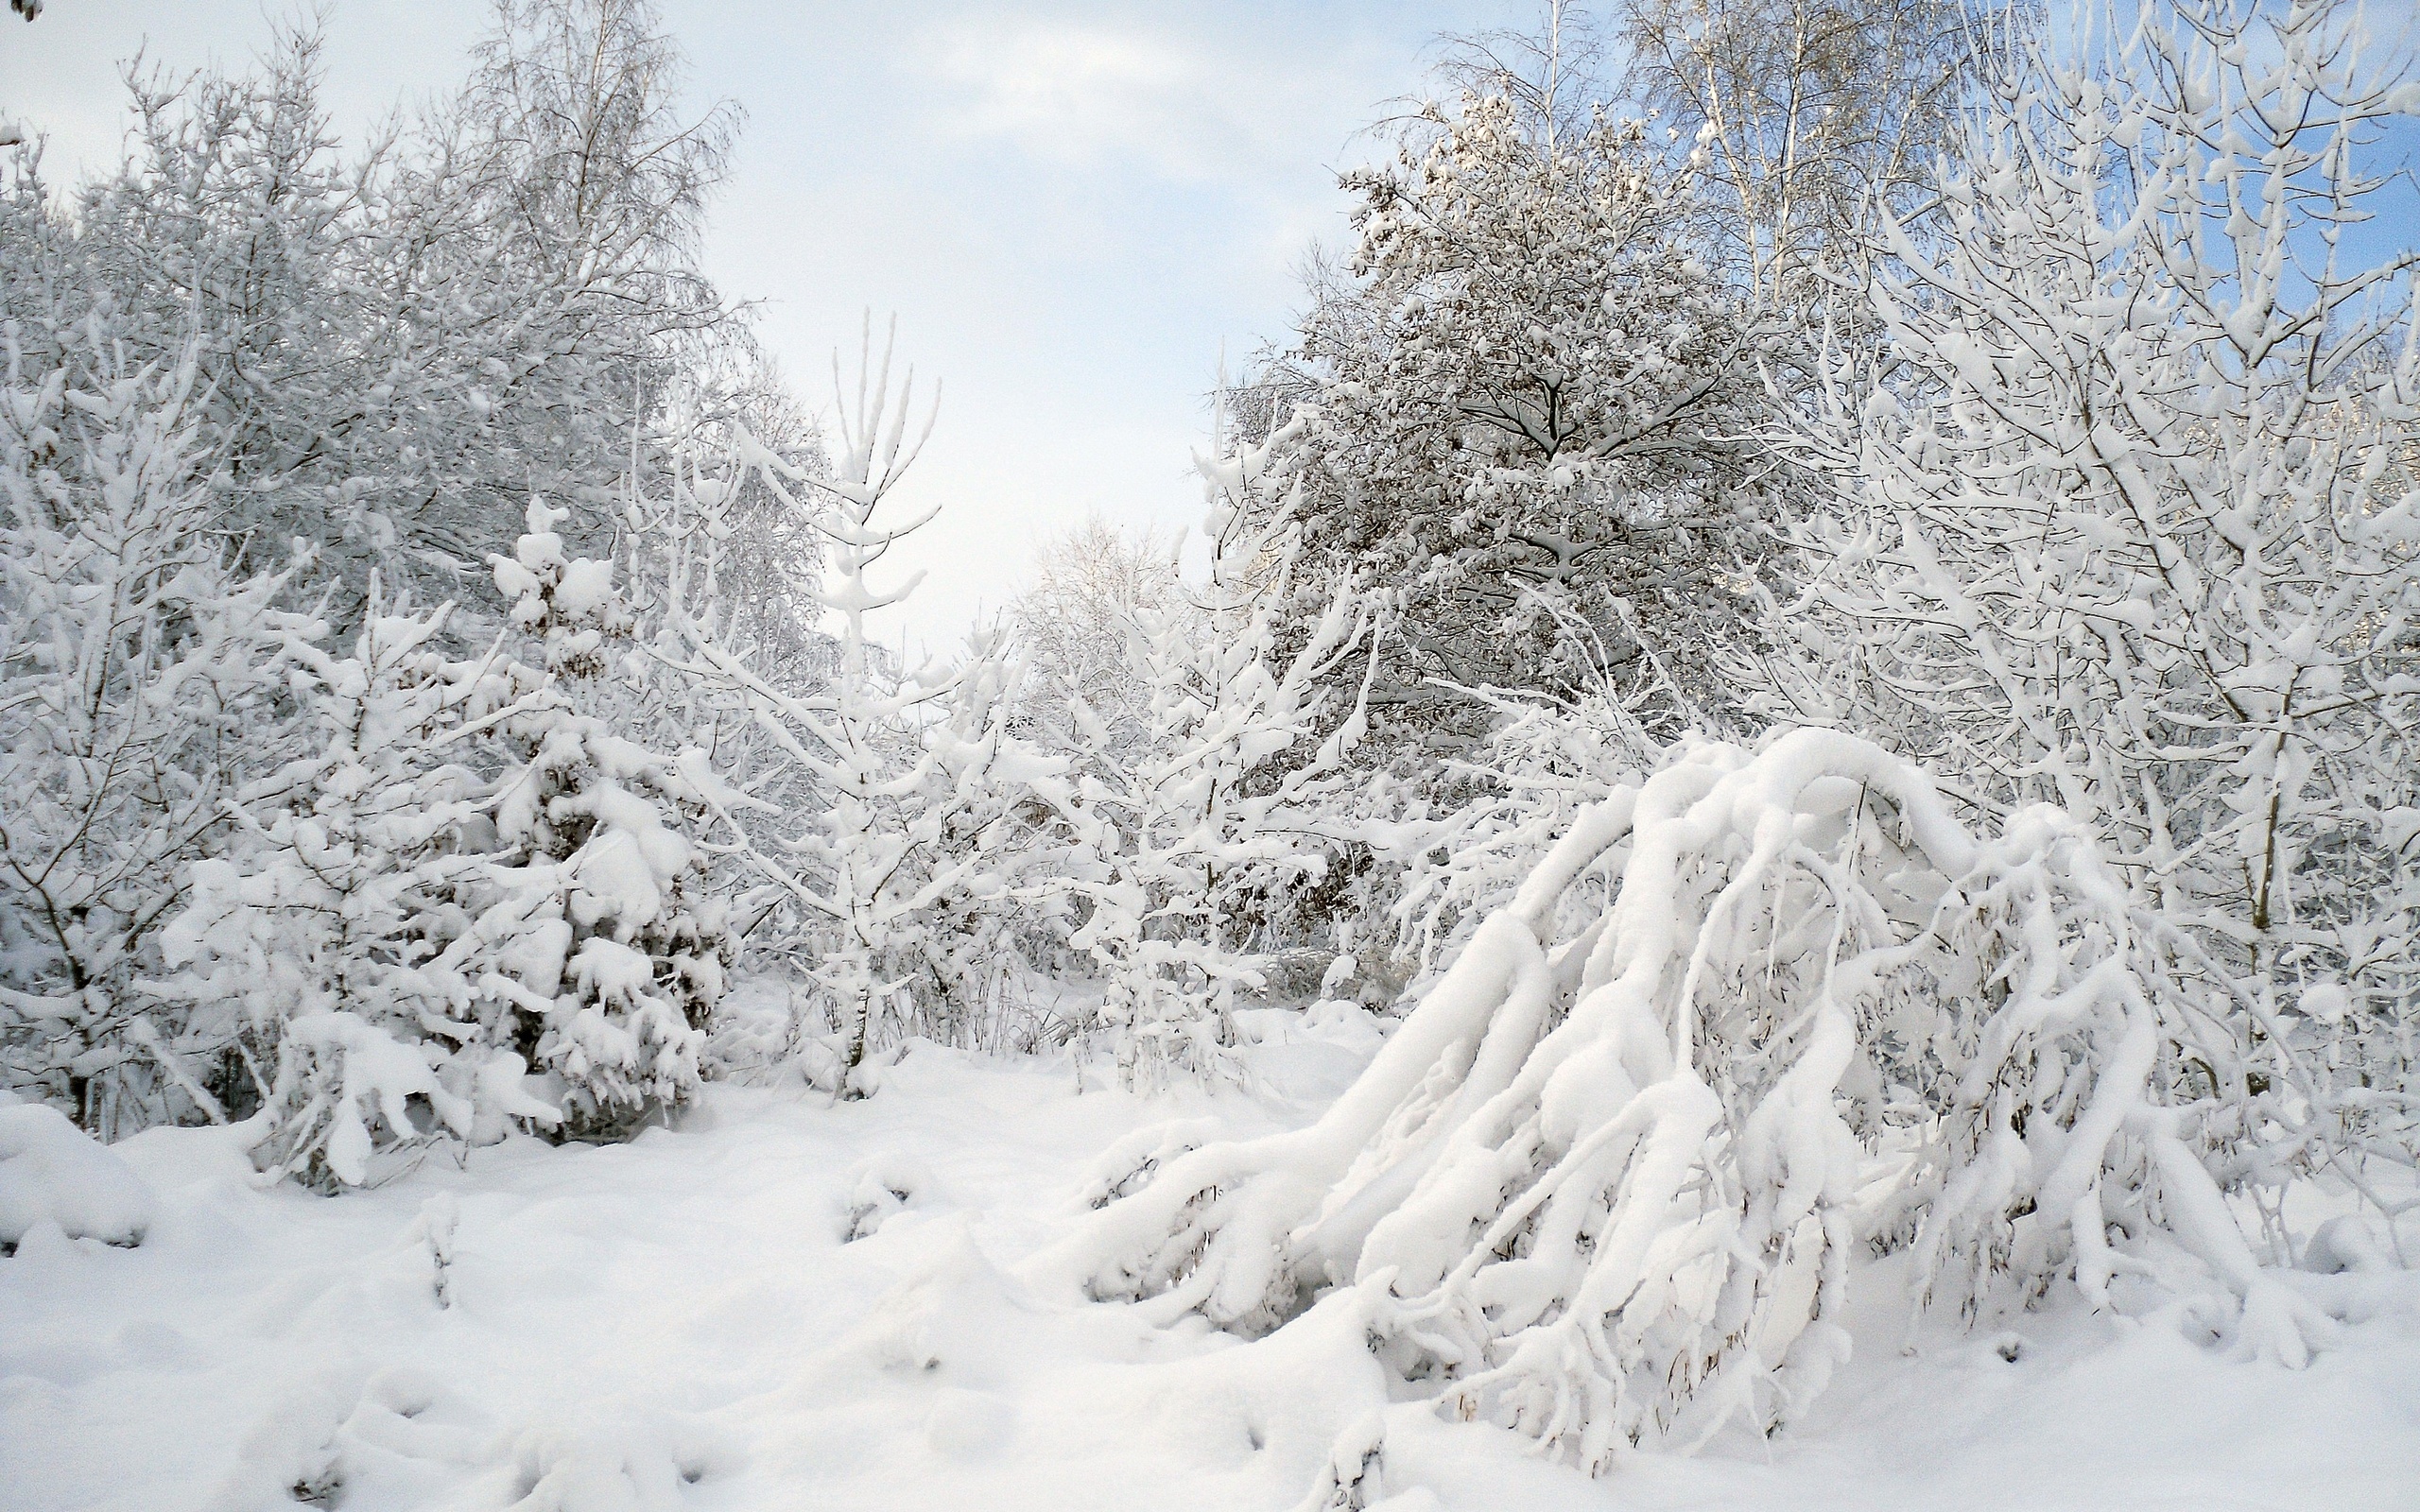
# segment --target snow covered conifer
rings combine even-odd
[[[713,893],[692,827],[705,818],[715,780],[699,761],[660,755],[580,705],[609,667],[609,646],[627,638],[634,622],[614,588],[611,563],[567,557],[551,527],[562,514],[535,500],[513,556],[493,562],[497,586],[514,598],[511,622],[543,641],[555,697],[517,714],[506,729],[527,754],[500,782],[493,816],[505,860],[491,877],[510,901],[490,913],[512,919],[518,950],[558,977],[556,998],[526,1047],[534,1066],[561,1080],[570,1132],[620,1133],[651,1109],[686,1100],[699,1085],[706,1020],[722,994],[733,952],[723,901]]]

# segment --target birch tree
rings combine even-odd
[[[2406,54],[2372,43],[2358,9],[2337,3],[2273,9],[2180,0],[2130,19],[2100,11],[2082,51],[2031,43],[1967,124],[1963,163],[1943,184],[1946,239],[1935,249],[1897,234],[1876,299],[1891,342],[1888,358],[1844,363],[1813,459],[1850,486],[1800,533],[1809,576],[1773,619],[1795,654],[1772,661],[1774,714],[1857,723],[1956,781],[1963,800],[1989,814],[2052,800],[2105,835],[2113,860],[2185,935],[2215,1002],[2239,990],[2293,1021],[2297,1040],[2357,1040],[2382,1102],[2366,1116],[2407,1126],[2411,1024],[2419,905],[2411,857],[2420,536],[2413,531],[2414,252],[2360,250],[2391,169],[2373,161],[2377,140],[2417,110]]]

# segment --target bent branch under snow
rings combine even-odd
[[[1848,1349],[1840,1320],[1857,1246],[1914,1248],[1917,1308],[2023,1306],[2065,1282],[2112,1314],[2165,1306],[2295,1365],[2332,1325],[2255,1257],[2213,1171],[2239,1172],[2250,1129],[2292,1126],[2311,1110],[2276,1092],[2242,1116],[2251,1035],[2241,1017],[2199,998],[2084,833],[2055,809],[2023,810],[1996,836],[1969,833],[1922,771],[1851,735],[1799,730],[1751,751],[1708,744],[1580,816],[1513,899],[1487,919],[1356,1085],[1313,1126],[1266,1139],[1195,1146],[1181,1136],[1109,1177],[1087,1229],[1037,1263],[1059,1281],[1252,1333],[1283,1325],[1322,1288],[1358,1288],[1382,1358],[1457,1417],[1493,1419],[1595,1469],[1631,1442],[1691,1447],[1737,1418],[1770,1432],[1801,1412]],[[1574,883],[1594,871],[1616,878],[1604,907]]]

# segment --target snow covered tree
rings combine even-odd
[[[1478,924],[1512,898],[1581,812],[1662,765],[1668,750],[1648,727],[1657,711],[1669,707],[1670,690],[1651,684],[1642,690],[1610,684],[1572,700],[1499,699],[1497,723],[1482,750],[1451,761],[1425,782],[1375,783],[1362,832],[1370,836],[1375,861],[1391,873],[1381,878],[1386,918],[1371,920],[1370,938],[1391,926],[1408,969],[1425,974],[1451,962]]]
[[[373,567],[392,592],[418,581],[458,597],[489,554],[510,548],[521,503],[533,490],[573,506],[574,544],[602,556],[625,445],[683,376],[702,376],[746,345],[737,318],[696,269],[696,238],[705,195],[721,174],[735,117],[720,106],[691,121],[675,114],[678,54],[646,6],[628,0],[516,4],[501,6],[467,86],[408,128],[390,127],[350,154],[336,140],[321,102],[318,37],[306,27],[285,28],[251,73],[207,72],[183,80],[129,74],[135,120],[130,162],[56,204],[28,167],[0,229],[0,318],[18,318],[28,352],[106,298],[136,361],[172,361],[190,349],[199,375],[193,402],[194,440],[224,529],[314,541],[321,567],[342,580],[337,618],[356,610]]]
[[[707,1019],[723,992],[733,954],[724,902],[709,885],[704,854],[693,836],[721,805],[721,784],[696,746],[667,757],[639,743],[618,723],[583,707],[610,668],[608,645],[628,639],[635,621],[614,589],[611,562],[570,558],[552,528],[564,514],[534,500],[514,557],[493,562],[498,589],[514,596],[513,625],[543,639],[547,669],[562,690],[557,699],[514,716],[504,728],[527,754],[500,782],[493,818],[509,861],[493,877],[514,902],[516,925],[562,977],[562,988],[536,1022],[524,1021],[519,1039],[532,1063],[561,1081],[570,1133],[610,1135],[625,1132],[653,1109],[685,1101],[698,1088]],[[558,939],[566,953],[553,965]]]
[[[174,1017],[132,989],[154,934],[181,899],[183,868],[225,831],[228,802],[258,762],[272,761],[285,644],[302,621],[278,610],[288,575],[251,571],[216,529],[194,452],[191,366],[149,367],[127,361],[111,311],[97,307],[54,335],[60,360],[29,367],[12,331],[0,337],[8,367],[0,390],[0,1060],[9,1085],[59,1102],[101,1137],[214,1108],[214,1068],[186,1061]]]
[[[1344,278],[1322,289],[1303,328],[1292,385],[1303,414],[1304,520],[1308,546],[1323,561],[1392,589],[1401,606],[1374,707],[1382,730],[1454,742],[1475,739],[1490,717],[1484,706],[1451,689],[1490,687],[1575,693],[1637,658],[1640,627],[1694,677],[1710,664],[1705,646],[1738,627],[1757,556],[1755,523],[1774,516],[1783,481],[1753,440],[1769,415],[1755,362],[1769,335],[1694,246],[1694,167],[1674,170],[1638,124],[1593,114],[1584,129],[1541,138],[1509,98],[1492,94],[1422,115],[1433,139],[1389,168],[1351,175],[1359,241]]]
[[[2014,813],[1995,833],[1968,831],[1926,775],[1870,743],[1834,731],[1796,730],[1754,750],[1704,743],[1578,814],[1511,900],[1492,913],[1355,1085],[1309,1128],[1240,1143],[1136,1142],[1103,1167],[1093,1225],[1039,1263],[1039,1273],[1249,1333],[1283,1325],[1324,1288],[1343,1288],[1402,1388],[1455,1418],[1491,1420],[1533,1437],[1541,1452],[1600,1471],[1633,1444],[1687,1449],[1737,1420],[1765,1432],[1799,1418],[1843,1355],[1851,1260],[1866,1247],[1913,1249],[1913,1304],[1988,1319],[2068,1285],[2098,1311],[2174,1317],[2296,1365],[2333,1329],[2273,1247],[2246,1236],[2223,1194],[2284,1181],[2330,1123],[2325,1090],[2273,1032],[2208,1009],[2171,926],[2137,902],[2083,827],[2047,805]]]
[[[2211,1011],[2238,1016],[2244,995],[2298,1047],[2327,1043],[2374,1101],[2347,1118],[2408,1141],[2420,877],[2413,869],[2420,594],[2414,418],[2420,385],[2411,280],[2420,253],[2360,254],[2389,169],[2372,165],[2375,140],[2420,112],[2404,52],[2379,53],[2357,7],[2163,0],[2136,16],[2101,15],[2092,46],[2024,46],[1969,123],[1962,162],[1944,181],[1939,246],[1897,238],[1876,295],[1891,349],[1839,369],[1829,424],[1809,452],[1850,486],[1800,531],[1806,583],[1776,608],[1770,713],[1859,727],[1955,781],[1962,800],[1989,815],[2052,800],[2102,837],[2113,866],[2194,945]]]
[[[1331,711],[1328,679],[1357,654],[1366,670],[1374,618],[1350,583],[1334,590],[1318,622],[1289,653],[1279,643],[1303,555],[1297,491],[1272,470],[1290,431],[1224,458],[1196,458],[1209,495],[1210,577],[1199,601],[1129,608],[1130,660],[1150,698],[1140,731],[1115,730],[1079,696],[1072,703],[1080,750],[1072,784],[1048,789],[1075,838],[1063,887],[1082,901],[1086,913],[1068,943],[1092,957],[1105,992],[1097,1030],[1130,1087],[1157,1087],[1173,1072],[1211,1079],[1234,1075],[1232,1009],[1236,990],[1263,987],[1270,924],[1291,890],[1325,872],[1336,839],[1319,833],[1336,799],[1357,782],[1343,761],[1365,730],[1360,702]]]
[[[677,53],[643,3],[507,5],[462,94],[346,156],[320,108],[316,36],[291,27],[250,75],[129,76],[137,118],[128,163],[61,200],[24,153],[0,201],[0,326],[9,345],[11,551],[5,602],[17,894],[5,911],[8,1079],[70,1104],[102,1133],[162,1119],[217,1118],[268,1098],[290,1137],[277,1162],[357,1180],[362,1128],[410,1138],[363,1097],[322,1096],[352,1060],[402,1065],[361,1036],[394,1034],[409,1060],[452,1031],[458,1052],[522,1056],[573,1133],[613,1133],[695,1088],[700,1027],[731,957],[710,880],[688,836],[711,783],[706,756],[663,756],[700,733],[669,688],[621,679],[635,620],[610,588],[618,482],[654,462],[668,426],[763,422],[799,468],[817,466],[817,446],[695,266],[697,218],[725,159],[733,115],[676,116]],[[513,522],[534,491],[572,506],[533,521],[509,574],[517,628],[480,659],[492,616],[409,610],[414,583],[458,593],[482,560],[513,547]],[[323,1012],[360,1021],[314,1049],[287,1028]],[[799,553],[759,553],[765,589],[797,588]],[[516,952],[562,932],[569,955],[553,976]],[[175,971],[149,950],[166,918],[185,929]],[[434,1120],[406,1091],[422,1134],[472,1135],[453,1113]],[[798,593],[755,593],[757,621],[793,616]],[[447,975],[491,949],[522,963]],[[466,912],[489,931],[475,941],[436,918]],[[510,1004],[476,984],[544,981]],[[450,1059],[424,1068],[460,1104]],[[257,573],[302,540],[291,570]],[[331,620],[352,651],[322,650]]]
[[[480,189],[495,200],[504,245],[538,266],[577,278],[589,333],[609,336],[609,349],[623,364],[639,366],[663,355],[666,338],[717,333],[729,320],[722,300],[695,266],[705,203],[723,178],[742,113],[732,102],[718,102],[694,119],[683,118],[678,102],[684,60],[649,0],[498,0],[492,27],[475,49],[475,70],[457,108],[472,135]]]
[[[969,1024],[964,995],[983,974],[966,947],[969,937],[993,937],[977,902],[1006,902],[1000,841],[1018,827],[1019,781],[1050,766],[1009,734],[1014,705],[1010,669],[978,640],[959,667],[901,672],[876,637],[869,617],[904,600],[918,581],[879,585],[873,574],[896,540],[929,524],[937,509],[902,517],[893,497],[931,426],[912,432],[913,371],[893,387],[890,341],[876,363],[869,320],[853,399],[843,388],[838,416],[838,450],[827,468],[805,469],[742,438],[739,465],[821,540],[824,585],[819,599],[837,621],[823,675],[805,687],[784,679],[729,622],[682,594],[662,607],[673,625],[657,654],[668,668],[736,699],[764,741],[755,771],[714,810],[721,853],[752,871],[763,890],[745,903],[756,920],[782,915],[777,949],[808,966],[828,1024],[833,1090],[853,1098],[870,1090],[868,1053],[914,1025]],[[721,485],[690,504],[708,512],[687,538],[698,555],[681,569],[686,582],[711,578],[722,533],[713,514],[733,493]],[[770,788],[794,795],[787,804],[768,800]]]
[[[1071,749],[1078,744],[1078,708],[1108,727],[1107,755],[1113,761],[1132,755],[1142,747],[1150,701],[1150,682],[1132,655],[1132,631],[1138,614],[1184,613],[1190,603],[1181,584],[1175,545],[1149,530],[1130,537],[1097,516],[1044,545],[1037,554],[1033,578],[1010,606],[1009,619],[1026,672],[1020,694],[1022,732],[1052,751]],[[1087,747],[1104,748],[1098,739],[1085,739]]]
[[[564,1137],[609,1138],[695,1094],[707,1017],[722,992],[731,948],[691,831],[719,790],[696,755],[658,756],[579,706],[632,622],[614,593],[609,564],[567,557],[552,526],[561,512],[533,502],[516,554],[493,564],[516,629],[538,642],[544,670],[496,648],[472,659],[448,654],[443,611],[372,613],[346,657],[296,648],[312,748],[243,794],[244,831],[223,854],[196,865],[191,902],[166,928],[156,998],[191,1005],[193,1040],[219,1044],[247,1067],[268,1116],[256,1155],[267,1167],[328,1186],[363,1183],[373,1157],[434,1142],[488,1143],[520,1121]]]
[[[820,421],[805,412],[775,371],[754,364],[671,396],[665,406],[658,438],[634,450],[622,493],[623,564],[631,603],[644,606],[642,639],[666,633],[670,623],[660,607],[678,602],[690,614],[718,618],[717,637],[728,644],[746,645],[778,683],[804,691],[828,676],[837,650],[823,627],[823,541],[814,525],[775,493],[763,470],[746,465],[742,452],[769,452],[791,472],[815,477],[830,472]]]
[[[2274,1216],[2284,1186],[2322,1167],[2369,1194],[2355,1151],[2394,1156],[2410,1133],[2409,1015],[2411,593],[2412,256],[2356,260],[2351,229],[2375,198],[2359,147],[2414,106],[2397,59],[2364,66],[2354,7],[2256,10],[2188,0],[2129,20],[2097,65],[2038,46],[1996,80],[1945,189],[1940,254],[1899,235],[1881,310],[1893,351],[1849,347],[1827,465],[1850,497],[1806,533],[1809,586],[1769,621],[1786,645],[1768,714],[1870,729],[1896,750],[1819,729],[1779,733],[1755,750],[1707,743],[1575,814],[1516,888],[1489,874],[1443,886],[1501,897],[1360,1081],[1312,1128],[1256,1142],[1137,1144],[1101,1175],[1097,1223],[1051,1263],[1090,1291],[1259,1332],[1338,1287],[1404,1385],[1449,1415],[1517,1428],[1552,1454],[1601,1469],[1632,1443],[1689,1447],[1738,1421],[1767,1432],[1799,1416],[1840,1359],[1853,1255],[1909,1248],[1918,1302],[1986,1319],[2066,1289],[2100,1312],[2177,1318],[2292,1365],[2333,1334]],[[1537,827],[1488,820],[1506,855],[1536,854]]]
[[[1435,72],[1454,94],[1503,101],[1523,137],[1549,152],[1593,129],[1600,103],[1609,97],[1607,31],[1591,8],[1566,0],[1544,0],[1533,11],[1537,21],[1528,26],[1505,26],[1474,33],[1451,33],[1438,37]]]
[[[1951,147],[1958,112],[1977,81],[1978,40],[1991,31],[1990,9],[1936,0],[1618,0],[1612,16],[1627,53],[1626,88],[1702,156],[1717,259],[1760,305],[1808,321],[1870,323],[1860,310],[1871,230],[1884,213],[1910,219],[1928,201],[1936,158]]]

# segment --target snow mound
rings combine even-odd
[[[150,1190],[126,1163],[50,1107],[29,1104],[0,1107],[0,1246],[12,1250],[38,1224],[54,1223],[71,1238],[92,1238],[121,1246],[138,1245],[151,1221],[156,1202]]]
[[[625,1405],[566,1410],[502,1429],[434,1370],[394,1367],[371,1373],[336,1366],[287,1392],[245,1440],[237,1465],[207,1504],[207,1512],[249,1512],[257,1507],[303,1503],[386,1506],[462,1505],[510,1512],[683,1512],[686,1490],[742,1463],[714,1434],[679,1416]]]

